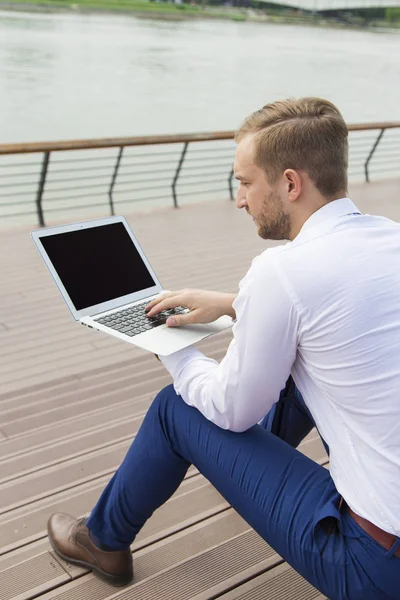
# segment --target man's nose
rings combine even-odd
[[[236,198],[236,207],[240,209],[245,207],[247,206],[246,197],[240,189],[237,191]]]

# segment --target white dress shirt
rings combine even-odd
[[[191,347],[160,359],[173,377],[175,390],[189,405],[194,406],[208,419],[222,428],[241,433],[261,420],[278,399],[290,373],[330,450],[330,472],[338,491],[355,512],[390,533],[400,536],[400,224],[381,217],[362,215],[348,197],[327,204],[308,219],[295,239],[284,245],[268,249],[255,259],[240,285],[239,293],[233,305],[237,319],[233,329],[234,338],[220,364]]]

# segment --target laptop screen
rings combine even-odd
[[[121,222],[41,237],[41,242],[60,279],[77,310],[83,309],[152,287],[155,283],[125,227]]]

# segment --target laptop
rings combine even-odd
[[[124,217],[117,216],[55,227],[49,227],[31,232],[31,236],[47,266],[74,318],[81,324],[105,333],[154,353],[162,355],[168,355],[232,326],[233,320],[226,315],[209,324],[189,325],[177,328],[168,328],[165,323],[168,316],[189,311],[185,306],[164,312],[151,319],[146,316],[144,309],[150,301],[165,291]]]

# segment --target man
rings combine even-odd
[[[127,584],[132,578],[131,543],[149,516],[175,492],[191,463],[195,465],[254,529],[305,578],[332,600],[399,600],[400,594],[400,225],[384,218],[363,215],[347,197],[347,128],[337,108],[329,102],[315,97],[275,102],[248,117],[237,134],[235,174],[240,183],[236,206],[248,210],[262,239],[289,240],[287,244],[269,249],[254,260],[236,295],[186,290],[165,295],[148,305],[149,317],[166,308],[186,304],[191,312],[170,319],[168,326],[210,321],[225,313],[235,318],[234,338],[220,365],[192,347],[161,359],[175,383],[161,391],[154,401],[122,465],[107,486],[87,522],[59,513],[49,519],[49,535],[56,552],[65,559],[88,566],[115,585]],[[330,454],[330,472],[294,449],[316,424]]]

